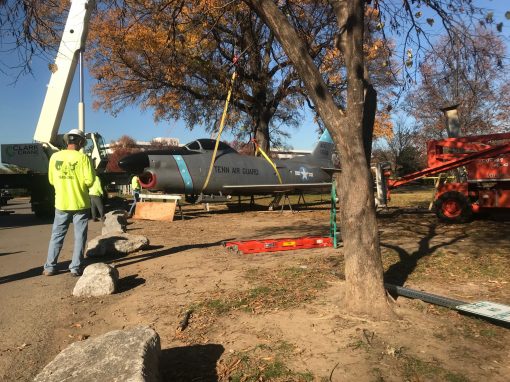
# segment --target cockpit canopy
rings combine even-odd
[[[202,139],[198,139],[189,143],[184,146],[185,149],[192,151],[213,151],[217,140],[204,138]],[[218,145],[218,151],[226,151],[235,152],[237,151],[225,143],[220,141]]]

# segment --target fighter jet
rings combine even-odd
[[[138,175],[143,188],[153,191],[163,191],[167,193],[185,194],[187,200],[196,201],[204,196],[265,195],[277,192],[297,193],[307,191],[330,191],[333,166],[334,144],[326,129],[314,150],[309,154],[288,159],[274,160],[275,168],[266,158],[243,155],[225,143],[220,141],[209,181],[206,183],[216,141],[212,139],[198,139],[180,148],[139,152],[125,157],[119,161],[119,167],[127,172]]]

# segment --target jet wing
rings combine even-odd
[[[335,167],[321,167],[321,171],[322,170],[329,174],[337,173],[341,172],[341,168]]]
[[[321,183],[303,183],[281,184],[270,184],[260,185],[256,184],[252,185],[224,185],[223,188],[228,191],[231,191],[235,193],[268,194],[276,192],[294,192],[315,190],[316,191],[325,191],[329,192],[331,188],[331,182],[323,182]]]

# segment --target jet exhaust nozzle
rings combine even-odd
[[[139,180],[142,187],[145,188],[150,189],[155,187],[157,182],[157,178],[155,174],[149,171],[145,171],[139,176]]]

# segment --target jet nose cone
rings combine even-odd
[[[134,174],[139,174],[143,172],[145,168],[149,167],[149,159],[147,154],[143,152],[131,154],[123,158],[118,162],[118,166],[125,171]]]

